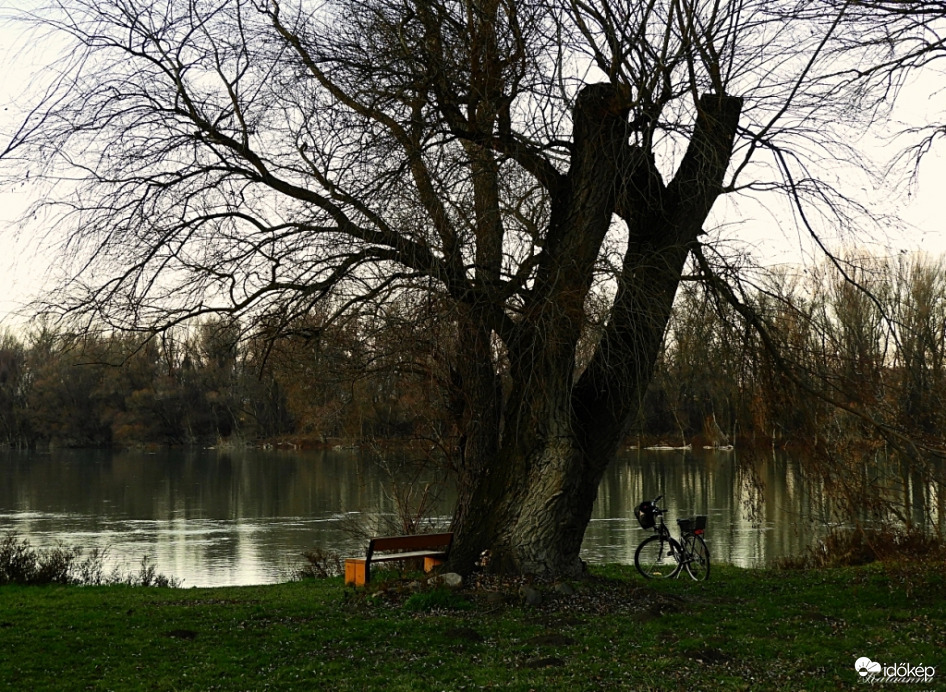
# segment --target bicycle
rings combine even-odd
[[[646,538],[637,548],[634,559],[636,569],[647,579],[663,579],[679,576],[684,568],[693,580],[704,580],[708,578],[710,570],[710,554],[703,537],[707,517],[703,515],[677,520],[681,533],[680,542],[673,538],[663,519],[666,511],[656,506],[662,495],[649,502],[643,502],[635,508],[635,514],[642,528],[653,529],[655,535]]]

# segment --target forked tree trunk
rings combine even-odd
[[[738,98],[710,95],[702,97],[690,145],[673,180],[665,185],[649,153],[628,145],[627,95],[612,85],[591,85],[580,94],[574,112],[574,140],[570,172],[552,194],[552,216],[542,260],[518,330],[508,342],[508,385],[505,393],[496,384],[497,365],[487,361],[481,340],[479,353],[464,352],[465,391],[480,393],[468,401],[466,420],[472,424],[464,457],[454,529],[457,533],[451,568],[468,572],[483,550],[489,550],[492,569],[552,576],[576,576],[584,570],[579,554],[603,473],[619,447],[651,377],[686,259],[718,194],[730,157],[741,105]],[[575,351],[585,323],[585,303],[601,244],[616,214],[628,224],[628,245],[611,314],[593,359],[583,373],[575,374]]]

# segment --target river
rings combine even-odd
[[[272,583],[286,580],[306,550],[317,546],[349,557],[364,553],[363,539],[356,537],[358,526],[370,532],[396,514],[396,487],[389,472],[353,450],[309,452],[262,451],[172,450],[155,453],[90,451],[0,452],[0,533],[14,532],[39,548],[57,545],[108,548],[110,564],[132,572],[146,554],[159,572],[197,587]],[[675,451],[633,451],[622,454],[605,475],[583,546],[583,557],[590,562],[632,563],[635,548],[647,534],[632,516],[638,502],[662,494],[671,519],[698,513],[708,515],[707,538],[714,560],[750,567],[767,565],[777,558],[802,552],[823,524],[824,498],[805,489],[798,466],[790,457],[772,456],[755,461],[750,469],[738,463],[737,451],[702,451],[686,453]],[[446,523],[453,499],[446,490],[432,513]],[[419,476],[416,487],[437,479]]]

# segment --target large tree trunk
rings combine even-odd
[[[483,550],[489,550],[493,569],[553,576],[576,576],[584,570],[579,553],[603,473],[616,452],[649,383],[686,259],[718,194],[729,161],[741,106],[740,98],[712,95],[702,97],[690,145],[673,180],[665,186],[650,154],[628,144],[627,94],[612,85],[592,85],[581,91],[575,109],[571,170],[552,195],[552,216],[545,249],[531,296],[518,330],[508,342],[510,387],[502,403],[481,401],[483,418],[475,416],[478,448],[466,447],[465,463],[472,472],[464,475],[454,527],[458,537],[451,567],[467,572]],[[599,250],[616,214],[628,224],[628,245],[610,318],[592,361],[576,381],[575,350],[585,324],[585,304]],[[477,389],[504,397],[495,382]],[[491,374],[480,370],[480,378],[488,383]]]

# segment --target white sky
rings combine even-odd
[[[50,273],[55,271],[62,259],[42,246],[41,234],[48,229],[40,223],[18,225],[16,221],[26,207],[27,199],[23,191],[0,189],[0,330],[25,324],[29,318],[16,315],[42,288]],[[922,250],[937,255],[946,253],[946,185],[946,141],[927,155],[920,169],[917,183],[911,190],[903,178],[902,171],[889,181],[889,189],[901,190],[902,209],[887,208],[882,211],[899,215],[905,225],[903,230],[893,227],[866,248],[877,254]],[[23,50],[23,35],[10,25],[3,22],[3,16],[15,0],[0,0],[0,145],[1,149],[6,144],[6,134],[15,126],[14,109],[7,106],[25,91],[31,75],[42,58],[42,51]],[[758,260],[772,263],[791,262],[800,257],[798,239],[787,238],[764,212],[751,219],[736,219],[738,236],[758,248]],[[916,123],[946,121],[946,111],[939,108],[934,97],[942,85],[938,78],[932,78],[928,87],[922,80],[906,91],[898,112]]]

